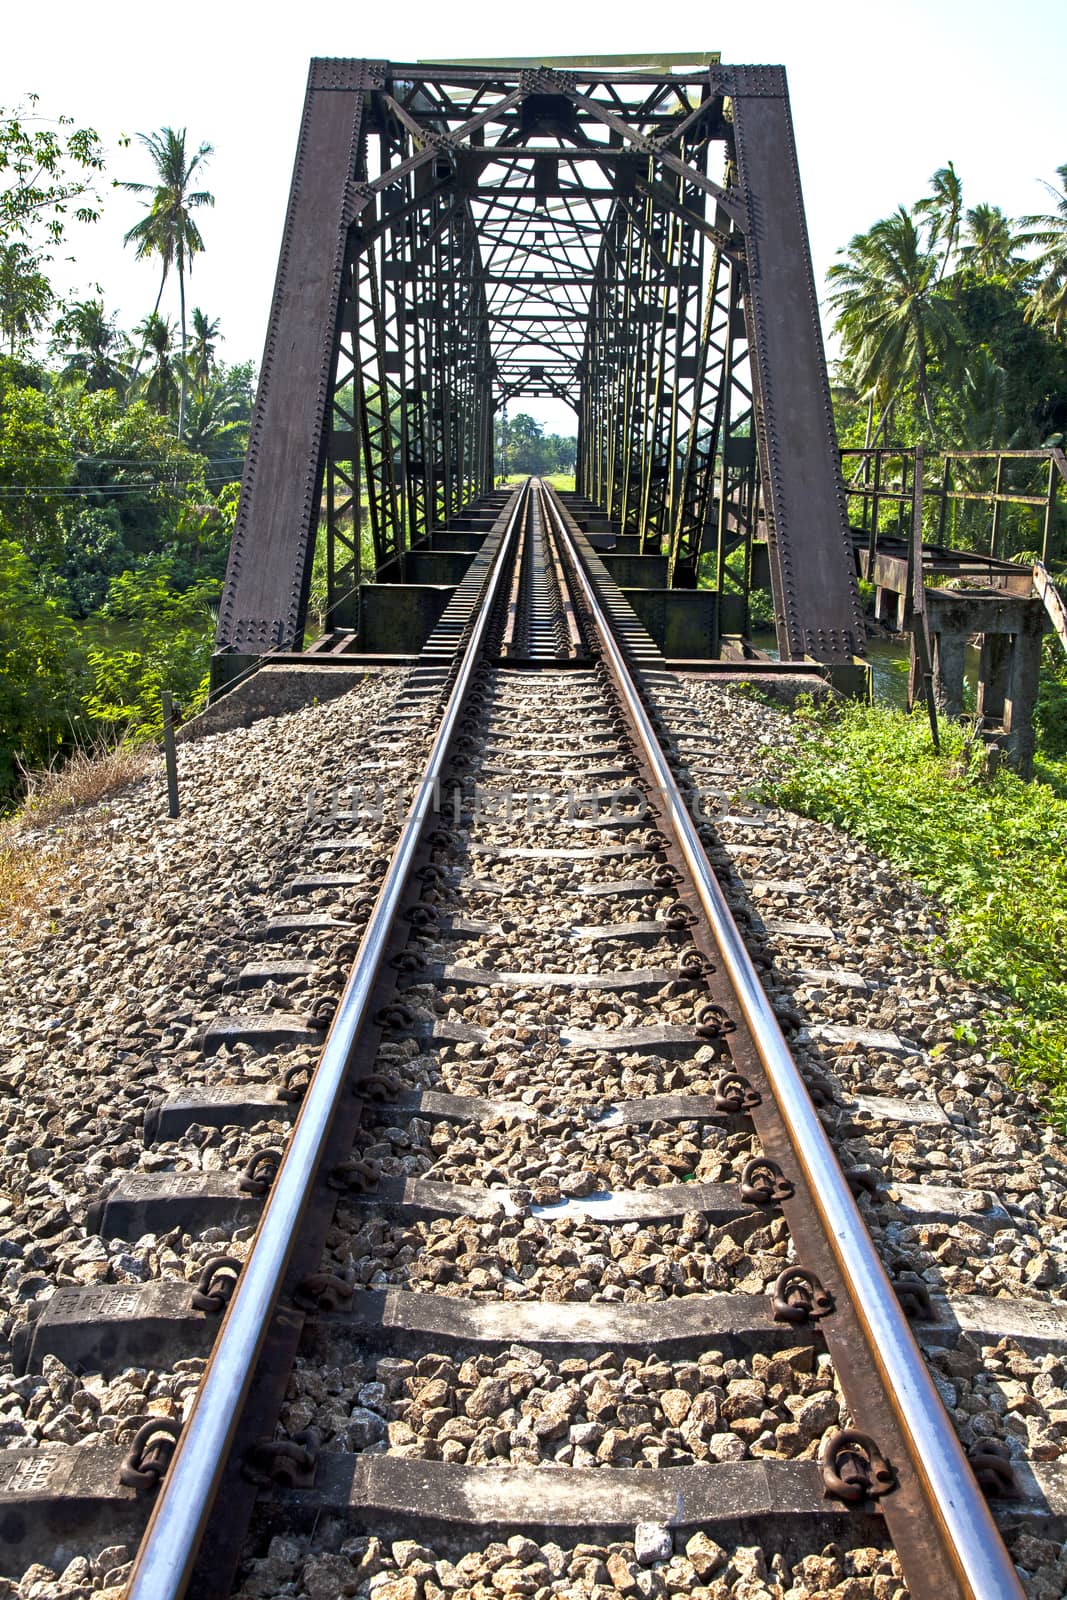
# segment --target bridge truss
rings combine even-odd
[[[333,59],[312,61],[248,456],[218,629],[217,651],[238,661],[302,644],[315,551],[323,567],[331,620],[352,624],[365,582],[402,571],[402,558],[493,482],[494,417],[503,406],[547,395],[569,404],[578,420],[577,488],[647,552],[666,556],[669,585],[723,587],[727,552],[766,539],[782,657],[847,663],[862,646],[863,634],[783,69],[707,64],[698,69],[409,64]]]

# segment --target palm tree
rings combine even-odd
[[[1011,219],[997,206],[982,203],[966,212],[966,236],[960,251],[960,260],[982,277],[1012,278],[1018,273],[1021,263],[1017,253],[1019,241]]]
[[[173,324],[154,310],[134,331],[142,340],[142,353],[150,349],[155,357],[141,384],[143,398],[164,416],[168,415],[179,392],[179,382],[176,377],[173,347]]]
[[[193,343],[188,359],[190,373],[201,394],[205,391],[212,373],[220,324],[218,320],[210,320],[198,307],[194,307],[192,315],[193,333]]]
[[[61,373],[62,379],[82,378],[86,392],[123,388],[128,376],[128,370],[122,358],[126,347],[124,337],[116,328],[114,318],[106,316],[102,300],[90,299],[74,303],[56,326],[52,347],[55,352],[67,356]]]
[[[159,133],[137,135],[152,156],[158,181],[154,184],[124,182],[119,185],[132,193],[150,195],[145,216],[126,233],[124,243],[135,243],[137,259],[156,254],[162,258],[161,280],[153,315],[157,315],[168,272],[176,264],[179,281],[181,340],[183,367],[186,347],[185,272],[191,270],[193,256],[204,249],[203,239],[191,213],[193,209],[214,205],[214,196],[205,190],[191,190],[191,183],[198,167],[212,155],[212,146],[204,142],[190,159],[186,153],[186,129],[163,128]],[[184,423],[186,383],[184,369],[180,376],[179,434]]]
[[[1024,428],[1011,429],[1008,422],[1008,374],[989,350],[983,347],[970,354],[950,397],[954,436],[960,448],[978,451],[990,451],[1017,448],[1022,440]],[[965,471],[964,463],[955,470]]]
[[[39,260],[32,250],[19,240],[0,245],[0,337],[6,339],[10,355],[29,343],[46,322],[53,297],[48,279],[38,270]]]
[[[183,439],[191,449],[211,460],[226,460],[237,462],[244,453],[247,429],[246,406],[226,376],[213,378],[190,396]],[[239,477],[239,470],[232,475]]]
[[[925,252],[912,217],[904,207],[874,224],[868,233],[855,236],[843,253],[844,261],[831,267],[827,276],[834,288],[829,300],[836,313],[835,328],[841,337],[846,367],[853,387],[868,400],[868,444],[881,430],[906,383],[914,382],[916,414],[924,414],[931,431],[935,428],[928,377],[932,360],[947,368],[954,365],[962,335],[955,312],[947,299],[935,293],[939,280],[937,255]],[[876,405],[883,408],[877,427],[871,430]]]
[[[958,244],[962,211],[962,184],[951,160],[946,166],[937,170],[930,179],[931,194],[916,204],[914,213],[928,218],[928,244],[932,251],[943,240],[944,248],[938,280],[944,278],[953,252]]]
[[[1056,338],[1061,336],[1067,316],[1067,162],[1056,169],[1060,182],[1060,189],[1049,183],[1043,185],[1056,202],[1055,210],[1050,213],[1027,216],[1021,220],[1031,231],[1021,236],[1020,243],[1040,245],[1041,252],[1032,265],[1040,276],[1026,313],[1029,320],[1051,320]]]

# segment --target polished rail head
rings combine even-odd
[[[525,496],[518,494],[478,607],[474,626],[429,756],[303,1103],[282,1163],[267,1200],[253,1244],[141,1544],[127,1590],[127,1600],[179,1600],[186,1591],[217,1488],[306,1207],[332,1119],[367,1012],[377,975],[425,824],[432,811],[436,785],[477,662]]]
[[[959,1594],[970,1600],[1024,1600],[1024,1592],[989,1508],[945,1412],[906,1317],[884,1269],[708,859],[694,823],[642,703],[631,672],[573,538],[566,511],[551,488],[547,495],[558,531],[602,645],[603,655],[652,771],[737,997],[848,1291],[867,1332],[867,1342],[900,1427],[910,1446],[913,1468],[922,1484],[951,1567],[959,1574]]]

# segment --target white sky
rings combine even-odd
[[[901,0],[876,7],[866,0],[740,0],[731,8],[681,0],[668,9],[624,0],[538,0],[532,7],[471,0],[463,7],[412,0],[371,7],[317,0],[276,8],[193,0],[172,8],[108,0],[101,6],[55,0],[43,14],[28,6],[6,6],[0,62],[0,106],[11,107],[34,90],[42,115],[64,113],[97,128],[109,150],[108,176],[151,181],[148,153],[119,139],[166,125],[187,128],[191,148],[206,139],[216,150],[204,177],[217,205],[199,215],[207,249],[196,260],[189,300],[222,321],[224,359],[260,358],[309,58],[315,54],[410,59],[719,50],[727,62],[783,62],[787,71],[818,284],[839,247],[897,205],[920,197],[933,170],[952,158],[963,180],[965,203],[996,203],[1012,215],[1049,208],[1041,185],[1067,157],[1067,38],[1061,5],[1047,0]],[[121,236],[141,214],[135,197],[109,189],[100,223],[72,231],[67,252],[77,259],[52,271],[57,287],[83,294],[103,285],[107,304],[127,327],[151,310],[158,284],[155,262],[136,263]],[[530,401],[527,408],[551,428],[572,431],[572,414],[559,404]]]

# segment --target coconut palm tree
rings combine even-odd
[[[931,194],[915,205],[915,214],[928,218],[928,243],[931,251],[940,243],[944,243],[938,282],[945,276],[953,253],[958,245],[962,212],[962,184],[951,160],[946,166],[937,170],[930,178]]]
[[[213,369],[220,324],[218,320],[210,320],[199,307],[194,307],[192,315],[193,339],[188,358],[188,364],[191,377],[202,393],[206,390]]]
[[[114,318],[106,315],[102,300],[90,299],[72,304],[56,327],[51,349],[66,358],[61,373],[62,379],[82,378],[86,392],[123,388],[130,373],[123,358],[126,347],[125,336],[116,328]]]
[[[846,369],[853,387],[868,400],[868,444],[880,432],[905,385],[914,384],[916,414],[924,415],[932,433],[934,422],[929,382],[932,361],[947,369],[954,366],[963,332],[948,298],[937,295],[939,257],[924,250],[912,215],[904,207],[874,224],[868,233],[855,236],[843,254],[844,260],[830,268],[828,275],[833,291],[829,300],[836,313],[835,328],[841,338]],[[878,426],[872,430],[875,407],[882,408]]]
[[[154,359],[141,382],[141,396],[164,416],[169,414],[180,391],[180,382],[176,370],[173,347],[173,323],[153,310],[134,331],[141,339],[142,352],[152,351]]]
[[[1011,428],[1008,410],[1008,375],[989,350],[982,348],[971,353],[949,396],[949,404],[953,425],[953,436],[960,448],[978,451],[990,451],[1017,448],[1024,441],[1025,427]],[[965,464],[959,464],[956,472],[965,471]]]
[[[982,203],[966,212],[966,233],[959,252],[961,262],[983,277],[1014,278],[1018,273],[1022,262],[1017,254],[1019,243],[1012,220],[997,206]]]
[[[195,209],[214,205],[214,196],[207,191],[190,188],[197,169],[213,154],[212,147],[204,142],[191,158],[186,153],[186,129],[162,128],[159,133],[137,135],[155,163],[157,182],[151,185],[126,181],[118,185],[130,192],[148,196],[146,215],[126,233],[124,243],[135,243],[137,259],[157,254],[162,260],[161,280],[153,315],[157,315],[163,291],[171,267],[176,265],[179,283],[182,368],[186,350],[185,274],[191,270],[194,255],[204,250],[204,241],[191,213]],[[186,381],[183,369],[180,376],[179,434],[184,422]]]
[[[1029,320],[1051,321],[1055,336],[1060,338],[1067,320],[1067,162],[1056,169],[1061,187],[1047,183],[1043,184],[1056,203],[1054,212],[1023,217],[1022,221],[1030,231],[1021,236],[1020,243],[1040,245],[1040,253],[1032,265],[1039,277],[1026,313]]]

